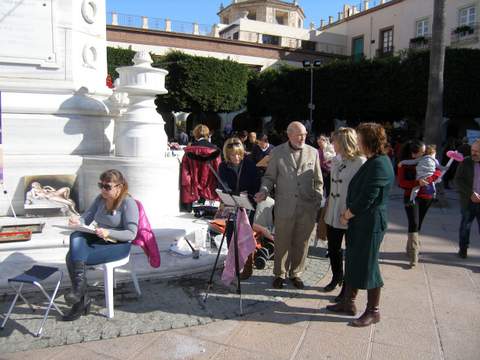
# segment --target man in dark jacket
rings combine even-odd
[[[472,224],[475,218],[480,228],[480,140],[476,140],[471,147],[471,156],[465,158],[465,160],[459,164],[455,177],[455,183],[460,196],[461,215],[462,216],[459,233],[459,251],[458,255],[462,258],[466,258],[470,240],[470,232]]]

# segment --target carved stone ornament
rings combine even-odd
[[[88,67],[92,69],[96,69],[97,57],[98,59],[97,51],[96,49],[93,45],[87,44],[83,47],[82,55],[84,66]]]
[[[97,6],[95,2],[96,1],[88,0],[84,0],[82,4],[81,10],[83,18],[88,24],[92,24],[95,22],[97,13]]]

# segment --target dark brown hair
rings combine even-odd
[[[387,136],[384,128],[382,125],[375,123],[363,123],[358,126],[356,130],[357,134],[361,136],[361,141],[363,149],[375,155],[382,155],[386,153],[387,141]]]
[[[115,184],[119,184],[123,185],[122,190],[117,198],[115,199],[111,208],[107,208],[108,211],[112,212],[116,210],[128,194],[128,184],[125,178],[122,173],[118,170],[114,169],[111,169],[104,172],[100,175],[100,181],[108,183],[110,182]]]

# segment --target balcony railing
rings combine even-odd
[[[211,25],[187,22],[167,19],[150,17],[135,15],[120,14],[120,13],[111,12],[107,14],[107,25],[116,25],[135,28],[139,28],[157,30],[190,34],[208,36],[213,36],[213,29]]]
[[[456,45],[469,44],[478,42],[480,38],[479,36],[480,30],[480,23],[475,23],[473,24],[460,26],[451,31],[451,44]]]
[[[410,39],[409,46],[410,49],[416,50],[429,49],[431,45],[431,36],[429,35],[427,36],[420,36]]]
[[[394,48],[392,45],[391,47],[385,48],[381,48],[376,50],[376,55],[377,57],[382,58],[392,56],[394,55]]]

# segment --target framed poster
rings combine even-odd
[[[38,211],[42,209],[47,210],[59,210],[65,215],[74,214],[78,214],[76,207],[78,200],[78,193],[75,186],[76,175],[37,175],[33,176],[25,176],[25,195],[24,208],[30,212],[37,210]]]

